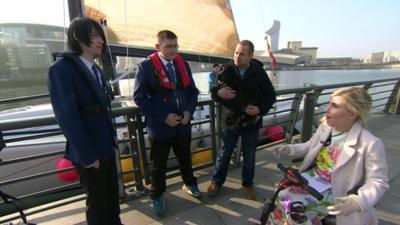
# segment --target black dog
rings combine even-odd
[[[245,113],[246,106],[252,105],[259,106],[261,102],[260,98],[261,94],[257,89],[246,84],[243,80],[238,69],[234,66],[227,64],[229,65],[224,66],[222,72],[218,74],[217,78],[219,87],[229,87],[236,92],[236,97],[228,101],[227,107],[228,109],[226,122],[227,126],[233,127],[234,129],[238,129],[246,127],[249,125],[257,123],[261,118],[260,116],[251,116]]]

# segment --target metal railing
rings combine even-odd
[[[373,101],[372,108],[376,110],[382,109],[383,112],[389,112],[391,107],[393,112],[399,114],[400,110],[399,97],[399,92],[400,78],[392,78],[390,79],[382,79],[370,81],[345,83],[325,85],[313,85],[311,92],[305,93],[304,112],[302,135],[302,142],[307,141],[311,136],[315,127],[317,126],[321,117],[325,112],[325,109],[329,102],[329,95],[333,93],[334,90],[343,87],[348,87],[357,86],[362,87],[368,91]],[[387,94],[387,96],[382,96],[382,94]],[[317,107],[318,111],[314,111]]]
[[[117,162],[119,174],[120,196],[124,200],[142,196],[146,194],[143,181],[147,184],[150,182],[150,176],[148,154],[148,143],[146,135],[147,134],[142,114],[138,108],[132,106],[130,107],[114,107],[112,113],[117,130],[127,133],[127,136],[119,140],[119,144],[128,144],[129,148],[129,152],[123,155],[117,154]],[[36,127],[57,126],[56,121],[53,114],[39,117],[0,121],[0,131],[2,131],[5,137],[5,144],[10,145],[17,142],[31,140],[33,141],[39,138],[51,138],[62,134],[57,128],[36,130],[30,134],[23,132],[23,137],[10,137],[10,134],[21,134],[21,130]],[[23,209],[27,209],[39,205],[77,195],[83,193],[79,183],[72,183],[72,184],[60,186],[29,194],[18,196],[19,201],[13,201]],[[208,149],[214,152],[217,148],[216,144],[215,131],[215,107],[213,101],[203,101],[198,103],[198,107],[202,108],[206,106],[208,109],[208,117],[199,119],[193,122],[193,126],[199,126],[203,124],[208,124],[209,130],[206,134],[194,137],[193,140],[204,138],[211,138],[211,144]],[[0,161],[0,171],[4,171],[5,167],[33,161],[40,159],[55,158],[59,157],[63,154],[65,142],[62,142],[58,144],[59,149],[49,152],[15,158],[7,159]],[[63,169],[53,169],[43,172],[30,174],[26,176],[20,176],[16,178],[4,179],[0,176],[0,189],[10,185],[16,185],[50,176],[75,169],[72,167]],[[15,208],[11,205],[0,203],[0,216],[8,215],[15,212]],[[193,169],[200,169],[213,164],[212,160],[201,165],[195,165]],[[171,173],[168,177],[175,176],[179,173],[173,168],[170,168]],[[12,151],[14,147],[6,147],[2,152]],[[126,176],[133,176],[132,180],[124,182]],[[194,151],[193,154],[197,154],[202,151]],[[6,219],[10,221],[18,216]],[[33,211],[29,214],[35,213],[40,211]],[[32,147],[27,144],[26,148]],[[80,197],[75,200],[81,200]],[[174,160],[175,156],[170,159]],[[69,200],[66,204],[70,204]]]
[[[324,110],[323,106],[327,104],[326,99],[334,89],[347,86],[362,86],[369,90],[374,100],[374,107],[378,109],[382,107],[384,112],[388,112],[391,107],[395,113],[399,113],[398,95],[400,78],[362,82],[305,87],[293,89],[277,90],[278,100],[274,107],[264,118],[265,123],[262,129],[275,126],[284,126],[283,134],[272,134],[284,136],[284,139],[271,143],[271,134],[265,133],[260,140],[261,148],[283,142],[291,143],[296,132],[295,125],[302,118],[300,131],[302,141],[308,140],[311,136],[317,120]],[[119,176],[120,194],[123,201],[142,196],[147,194],[145,185],[150,183],[150,169],[151,162],[148,158],[150,145],[148,139],[143,115],[137,107],[131,106],[118,106],[113,108],[113,114],[117,130],[128,133],[118,141],[122,145],[127,145],[129,150],[126,154],[117,153]],[[212,100],[198,102],[197,109],[200,115],[192,121],[193,127],[203,131],[193,135],[192,142],[206,140],[207,145],[203,148],[194,147],[192,155],[208,153],[213,157],[193,166],[195,171],[212,165],[216,156],[216,152],[220,147],[220,136],[222,132],[220,124],[219,108]],[[57,130],[56,120],[52,114],[46,116],[14,120],[0,121],[0,129],[5,135],[5,143],[10,144],[15,142],[60,136],[61,132]],[[31,208],[38,205],[62,199],[82,193],[82,189],[78,183],[69,184],[21,196],[14,202],[24,209]],[[0,172],[7,166],[25,163],[35,160],[61,156],[64,150],[62,141],[56,150],[39,154],[31,155],[0,161]],[[72,170],[75,168],[66,168],[57,170],[51,170],[10,179],[0,181],[0,189],[6,186],[51,176],[63,172]],[[11,131],[44,126],[54,126],[50,129],[43,129],[43,133],[36,131],[31,134],[13,138],[6,136]],[[0,216],[8,215],[16,211],[12,206],[0,203]],[[172,162],[167,177],[177,176],[179,172]],[[237,163],[240,161],[240,152],[238,150],[235,158]],[[11,216],[0,223],[10,221],[17,218]],[[30,214],[37,213],[46,209],[34,210]],[[60,203],[47,209],[60,206],[64,203]],[[172,156],[168,159],[173,162],[176,158]],[[12,150],[7,147],[3,151]],[[67,200],[64,204],[72,203]],[[75,198],[80,201],[83,198]],[[127,180],[129,176],[133,177]]]

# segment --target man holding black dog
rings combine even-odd
[[[255,166],[255,155],[258,139],[258,133],[262,123],[262,116],[266,114],[272,106],[276,100],[276,94],[271,82],[263,68],[262,63],[257,60],[252,59],[254,51],[254,46],[252,42],[248,40],[243,40],[237,44],[232,62],[223,66],[222,71],[217,78],[219,85],[211,90],[213,100],[223,105],[222,106],[223,145],[217,156],[211,184],[208,188],[207,192],[211,196],[215,195],[220,189],[225,181],[231,156],[240,136],[242,139],[242,149],[244,161],[242,172],[242,185],[246,193],[250,199],[256,200],[256,192],[253,186],[253,181]],[[256,96],[256,98],[249,99],[249,96]]]

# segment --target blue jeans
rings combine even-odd
[[[228,168],[229,168],[230,160],[233,150],[237,143],[240,135],[242,139],[242,148],[244,163],[242,170],[242,186],[252,186],[253,182],[255,166],[255,156],[258,139],[258,135],[259,127],[250,127],[237,131],[226,129],[223,133],[223,145],[218,153],[213,174],[212,182],[219,186],[222,186],[226,179]]]

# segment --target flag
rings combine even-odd
[[[269,44],[268,39],[266,40],[267,42],[267,46],[268,50],[267,48],[270,58],[271,56],[271,67],[272,71],[276,71],[275,70],[277,66],[277,62],[276,59],[273,54],[272,51],[272,50]]]

